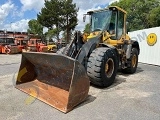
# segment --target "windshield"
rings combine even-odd
[[[1,43],[14,44],[14,39],[12,38],[0,38],[0,43]]]
[[[106,10],[107,11],[96,12],[91,15],[91,29],[92,33],[94,31],[99,31],[104,30],[107,26],[108,28],[108,26],[110,22],[112,11]]]
[[[14,44],[14,39],[12,38],[7,38],[6,41],[6,43],[13,44]]]

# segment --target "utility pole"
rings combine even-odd
[[[6,39],[6,35],[7,31],[6,28],[4,31],[5,43],[7,43]]]
[[[10,23],[11,33],[12,31],[12,23],[14,22],[10,22]]]

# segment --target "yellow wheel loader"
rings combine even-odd
[[[83,101],[87,98],[90,84],[90,82],[100,87],[108,87],[114,82],[118,69],[122,69],[122,72],[135,73],[137,67],[138,61],[138,56],[140,51],[138,42],[136,41],[130,40],[129,36],[126,33],[126,13],[127,12],[116,6],[111,7],[99,10],[90,11],[86,14],[90,16],[90,34],[81,34],[79,31],[75,32],[75,36],[73,40],[65,47],[61,49],[55,53],[36,53],[32,52],[28,53],[22,53],[22,59],[16,84],[16,88],[17,88],[35,97],[65,113],[73,109],[77,105]],[[37,92],[32,93],[33,88]]]

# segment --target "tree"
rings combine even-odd
[[[150,25],[150,27],[155,27],[160,26],[160,7],[155,7],[157,8],[152,9],[150,12],[148,16],[148,20]]]
[[[88,24],[90,23],[86,24],[83,32],[86,33],[90,33],[90,24]]]
[[[40,10],[42,11],[38,14],[37,15],[37,19],[40,23],[42,25],[46,27],[50,30],[57,28],[55,29],[57,29],[56,34],[57,39],[59,39],[59,34],[61,30],[60,29],[59,25],[61,21],[59,16],[60,16],[62,11],[60,5],[61,7],[62,2],[58,0],[52,0],[48,1],[45,1],[45,7]]]
[[[120,7],[127,11],[128,15],[127,16],[127,20],[129,23],[129,25],[127,26],[129,30],[130,31],[142,29],[158,26],[160,25],[160,21],[159,23],[157,22],[153,22],[156,18],[154,17],[154,20],[153,19],[152,17],[155,16],[154,13],[155,15],[156,13],[157,17],[158,17],[159,13],[160,15],[160,11],[158,11],[158,10],[160,7],[160,1],[158,0],[140,0],[142,1],[138,0],[121,0],[118,2],[114,2],[116,3],[110,4],[114,6],[115,5]],[[157,10],[153,10],[156,9],[157,9]],[[157,18],[157,19],[160,19],[158,18]]]
[[[27,30],[29,34],[30,33],[31,33],[35,35],[42,36],[43,34],[43,27],[37,20],[33,19],[28,22],[29,29]]]
[[[76,5],[75,3],[74,5],[72,0],[63,0],[64,5],[63,5],[62,10],[63,12],[62,11],[62,16],[61,29],[62,27],[63,31],[66,31],[67,36],[66,40],[67,38],[67,44],[71,38],[71,31],[75,29],[76,26],[78,21],[77,19],[77,15],[78,9],[77,10]]]
[[[56,35],[57,31],[56,27],[55,29],[49,30],[47,30],[49,31],[45,33],[47,38],[50,40]]]
[[[74,29],[77,24],[77,13],[76,4],[74,4],[73,5],[72,0],[51,0],[49,1],[45,1],[45,7],[41,9],[41,11],[37,16],[37,18],[40,23],[41,24],[49,29],[49,30],[56,29],[56,35],[57,39],[59,39],[59,35],[61,31],[67,31],[67,43],[69,40],[69,33]]]

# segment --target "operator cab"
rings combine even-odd
[[[126,26],[125,24],[126,12],[120,8],[116,6],[112,6],[114,7],[110,7],[106,9],[98,10],[94,11],[90,11],[86,14],[89,15],[90,15],[90,33],[96,32],[99,31],[99,32],[102,31],[107,31],[112,37],[110,38],[114,40],[118,40],[122,37],[121,36],[125,34],[125,30]]]

